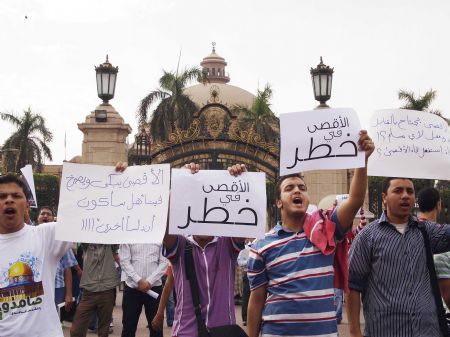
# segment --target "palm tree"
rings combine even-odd
[[[435,99],[437,94],[436,90],[431,89],[424,94],[424,95],[416,97],[412,91],[399,90],[398,94],[398,98],[405,101],[405,105],[400,108],[428,112],[436,115],[442,118],[450,125],[450,120],[444,117],[440,111],[438,110],[429,109],[429,107],[434,99]]]
[[[450,125],[450,120],[444,117],[439,110],[435,110],[429,109],[432,102],[436,97],[437,93],[436,90],[430,89],[424,95],[416,97],[412,91],[400,90],[399,89],[398,96],[399,99],[405,101],[405,105],[400,108],[428,112],[436,115],[442,118]],[[413,179],[414,185],[417,191],[423,188],[427,187],[431,187],[435,185],[435,180],[431,179]]]
[[[278,119],[270,108],[270,100],[272,97],[272,89],[270,85],[266,84],[263,90],[258,89],[257,94],[253,101],[252,106],[249,108],[239,105],[235,106],[232,110],[240,115],[238,117],[240,129],[247,130],[254,129],[256,133],[260,135],[266,142],[275,141],[279,138],[279,133],[275,128],[278,123]]]
[[[52,154],[50,149],[46,144],[52,141],[53,135],[45,125],[45,120],[41,115],[33,113],[29,107],[20,117],[13,114],[5,113],[1,113],[1,119],[10,123],[16,127],[16,131],[11,134],[5,141],[2,147],[7,171],[16,172],[22,167],[30,163],[38,173],[42,170],[44,158],[52,160]]]
[[[198,80],[204,84],[207,80],[207,73],[196,67],[185,69],[182,73],[177,73],[163,71],[163,76],[159,79],[160,87],[154,91],[150,92],[140,103],[137,113],[137,117],[141,126],[148,120],[148,111],[151,105],[158,101],[160,102],[152,113],[150,123],[152,136],[154,140],[159,140],[166,139],[170,133],[175,131],[178,128],[183,129],[187,129],[192,122],[193,114],[197,108],[194,102],[186,95],[183,92],[187,85],[193,80]]]

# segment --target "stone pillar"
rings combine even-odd
[[[308,192],[311,203],[317,205],[321,199],[328,195],[333,194],[344,194],[348,193],[348,190],[350,181],[349,177],[348,170],[345,169],[341,170],[322,170],[310,171],[304,172],[305,182],[308,188]]]
[[[92,111],[86,118],[85,123],[79,123],[78,128],[84,133],[82,148],[82,152],[81,163],[88,164],[108,165],[113,166],[119,161],[127,161],[128,155],[128,151],[126,141],[127,136],[131,133],[132,130],[129,124],[125,124],[123,119],[113,106],[108,104],[101,104],[95,110],[106,110],[107,117],[105,122],[98,122],[95,118],[95,111]]]

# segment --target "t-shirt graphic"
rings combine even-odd
[[[0,321],[11,315],[20,315],[28,312],[42,309],[44,291],[42,283],[40,271],[42,264],[39,258],[32,256],[29,252],[21,255],[18,260],[11,262],[8,269],[0,271]]]

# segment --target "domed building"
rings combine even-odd
[[[230,84],[230,77],[226,70],[227,63],[224,58],[218,55],[213,44],[212,52],[199,63],[208,76],[208,82],[204,84],[200,83],[187,88],[184,91],[196,105],[197,110],[194,114],[192,124],[185,130],[177,130],[161,141],[152,141],[151,131],[147,125],[135,138],[135,142],[131,147],[129,153],[129,162],[133,164],[149,164],[170,163],[172,167],[182,167],[185,163],[195,162],[201,164],[204,169],[225,169],[229,166],[236,163],[245,163],[249,170],[265,172],[269,188],[274,186],[278,172],[279,150],[279,137],[272,142],[264,141],[264,135],[260,135],[253,129],[241,129],[235,107],[243,107],[250,108],[255,98],[253,94],[246,90]],[[275,208],[272,200],[269,205],[271,222],[275,220]],[[274,123],[273,127],[279,134],[279,123]],[[273,195],[272,191],[268,191],[268,195]]]
[[[18,301],[29,298],[34,298],[44,294],[42,281],[35,282],[34,278],[34,274],[33,270],[29,264],[23,261],[17,261],[10,266],[8,270],[8,284],[5,288],[0,288],[0,303],[5,302]],[[42,299],[38,301],[41,303]]]
[[[14,286],[24,284],[33,283],[34,281],[33,276],[33,272],[30,266],[24,262],[20,261],[18,261],[12,265],[8,271],[8,274],[9,286]]]
[[[271,143],[265,142],[263,137],[250,129],[240,130],[237,113],[233,112],[234,107],[240,106],[250,108],[255,98],[253,94],[246,90],[236,86],[228,84],[230,77],[226,70],[227,63],[224,58],[218,55],[213,47],[212,52],[202,60],[200,64],[202,68],[208,75],[208,82],[204,84],[200,83],[186,88],[184,92],[196,104],[197,110],[194,114],[193,122],[187,130],[178,130],[162,141],[153,142],[150,129],[147,125],[136,137],[135,143],[131,147],[129,153],[130,163],[170,163],[175,167],[180,167],[185,163],[193,160],[203,163],[205,168],[214,169],[225,169],[230,163],[242,162],[267,173],[271,179],[275,178],[278,167],[279,143],[278,139]],[[274,127],[279,132],[279,127],[277,123]]]

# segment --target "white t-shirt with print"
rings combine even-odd
[[[56,223],[47,223],[36,227],[26,225],[20,231],[9,234],[0,234],[0,337],[64,337],[54,303],[54,283],[56,270],[59,260],[70,247],[71,243],[54,240]]]

